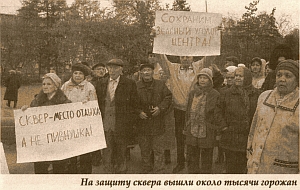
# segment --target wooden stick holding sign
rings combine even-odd
[[[60,160],[95,151],[101,149],[106,148],[106,143],[103,128],[101,113],[97,101],[90,101],[84,104],[80,102],[75,103],[29,108],[25,111],[19,110],[14,110],[17,156],[17,163],[44,161]]]

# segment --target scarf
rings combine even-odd
[[[212,85],[211,85],[207,87],[200,87],[198,83],[197,82],[194,86],[194,92],[193,99],[191,104],[191,108],[189,113],[190,119],[191,129],[191,133],[194,137],[199,138],[206,138],[207,128],[205,119],[205,115],[206,99],[208,92],[212,89]]]

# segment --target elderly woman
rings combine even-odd
[[[186,124],[183,132],[186,137],[187,153],[187,167],[189,173],[211,173],[212,171],[213,152],[215,137],[215,131],[218,125],[215,125],[215,121],[216,121],[218,117],[215,113],[216,104],[219,98],[220,93],[213,88],[212,71],[207,68],[203,68],[197,76],[197,81],[194,86],[193,90],[189,93],[186,115]],[[201,169],[200,171],[199,163],[200,153],[201,155]]]
[[[265,61],[263,60],[257,57],[256,57],[252,59],[249,67],[252,73],[253,81],[252,79],[252,84],[255,88],[259,89],[261,88],[263,83],[264,83],[265,77],[264,75]],[[264,61],[264,65],[263,62],[263,61]]]
[[[298,63],[292,60],[286,60],[279,63],[276,69],[276,84],[277,88],[262,93],[259,98],[257,108],[252,123],[250,133],[249,133],[247,149],[248,163],[248,173],[267,174],[295,174],[299,172],[299,101],[299,67]]]
[[[42,89],[39,94],[36,95],[34,100],[31,102],[30,107],[34,107],[45,106],[55,105],[69,103],[71,102],[61,90],[60,88],[61,84],[61,79],[54,73],[46,73],[43,78]],[[53,169],[53,173],[56,174],[60,174],[65,173],[65,169],[67,164],[66,160],[60,160],[62,161],[42,162],[35,162],[34,165],[34,170],[36,174],[48,174],[48,168],[50,164],[51,163],[52,163]],[[25,110],[28,106],[25,105],[20,109]]]
[[[88,67],[80,63],[72,66],[72,76],[69,81],[65,82],[62,87],[61,89],[72,102],[85,102],[89,101],[96,100],[96,91],[94,87],[91,83],[86,80],[86,76],[88,76],[90,72]],[[87,154],[81,155],[79,158],[79,164],[77,164],[77,157],[70,158],[69,173],[83,173],[88,174],[92,173],[92,161],[91,154],[89,153]],[[77,171],[77,165],[79,165],[79,171]]]
[[[254,88],[252,84],[252,78],[251,71],[245,67],[238,67],[235,71],[235,75],[234,84],[228,89],[221,93],[220,103],[218,104],[218,108],[222,114],[223,118],[221,125],[221,132],[220,147],[224,150],[226,159],[225,166],[226,164],[226,172],[230,174],[235,174],[246,173],[247,160],[246,157],[247,141],[251,123],[256,107],[257,102],[259,94],[258,89]]]

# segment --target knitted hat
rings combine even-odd
[[[212,76],[213,78],[212,70],[208,68],[203,68],[199,73],[197,76],[197,78],[198,80],[200,76],[203,75],[207,76],[213,85],[213,83]]]
[[[298,62],[297,62],[293,60],[289,59],[287,60],[281,61],[276,68],[276,73],[280,70],[287,70],[293,73],[297,79],[298,81],[299,79],[299,66]]]
[[[80,71],[86,76],[88,76],[90,74],[90,70],[87,66],[80,63],[79,63],[72,65],[72,73],[74,73],[76,71]]]
[[[141,64],[140,67],[140,71],[145,68],[152,68],[150,69],[154,70],[154,65],[152,64],[146,63],[148,64]]]
[[[42,78],[44,79],[47,78],[50,78],[54,83],[57,88],[60,88],[61,84],[61,79],[54,73],[49,73],[45,74]]]

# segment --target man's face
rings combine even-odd
[[[227,85],[230,86],[232,86],[234,84],[234,80],[235,76],[234,72],[227,72],[225,75],[227,81]]]
[[[235,71],[235,85],[238,86],[243,86],[244,80],[244,70],[241,68],[237,68]]]
[[[110,76],[110,78],[115,80],[116,79],[122,74],[123,68],[123,67],[116,65],[108,65],[107,68],[108,72]]]
[[[93,69],[95,76],[99,77],[103,77],[105,75],[106,71],[105,67],[99,66],[95,68],[94,67],[94,71]]]
[[[183,65],[189,65],[193,63],[193,56],[180,56],[180,63]]]
[[[157,58],[156,58],[155,54],[149,54],[148,56],[148,60],[150,64],[154,64],[158,62]]]
[[[153,77],[153,75],[154,73],[152,68],[146,67],[144,68],[140,71],[142,79],[145,81],[151,81]]]

